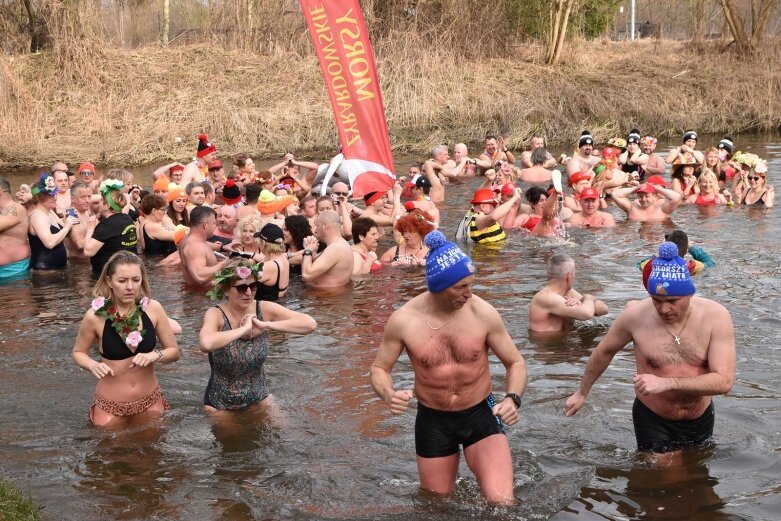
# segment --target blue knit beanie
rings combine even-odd
[[[648,279],[647,288],[649,294],[661,296],[690,296],[696,292],[686,262],[679,256],[678,247],[674,242],[663,242],[659,249],[657,258],[653,261],[651,273]]]
[[[426,258],[426,280],[430,292],[440,292],[455,284],[459,281],[475,273],[475,266],[469,258],[454,244],[446,240],[445,236],[437,229],[425,235],[424,242],[430,249]]]

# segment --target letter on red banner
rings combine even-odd
[[[300,0],[304,14],[326,84],[335,118],[345,160],[339,166],[339,171],[348,174],[354,197],[360,197],[370,192],[390,190],[396,181],[387,125],[373,53],[358,0]]]

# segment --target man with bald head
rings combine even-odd
[[[310,286],[316,288],[334,288],[350,284],[353,271],[354,258],[350,244],[342,237],[341,222],[338,214],[330,209],[320,213],[315,220],[314,236],[305,237],[303,243],[304,247],[302,261],[302,279]],[[326,248],[318,253],[319,242],[326,244]]]
[[[224,205],[216,209],[217,227],[212,238],[212,242],[222,242],[220,243],[228,244],[233,241],[235,237],[234,233],[238,220],[236,208],[230,205]]]

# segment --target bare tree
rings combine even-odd
[[[727,26],[733,38],[733,42],[739,52],[749,54],[754,52],[757,48],[762,39],[766,25],[774,7],[778,0],[750,0],[751,28],[750,33],[746,29],[746,21],[741,17],[734,0],[719,0],[723,11]]]
[[[550,7],[548,31],[546,35],[546,56],[545,63],[549,65],[554,65],[558,63],[561,55],[561,51],[563,46],[571,10],[577,0],[550,0]]]

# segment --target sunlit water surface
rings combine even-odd
[[[508,431],[514,461],[517,507],[496,510],[483,504],[474,478],[462,462],[456,497],[443,501],[420,493],[414,454],[414,411],[394,418],[372,392],[367,373],[391,311],[426,288],[422,270],[387,269],[357,282],[349,293],[330,298],[318,298],[293,279],[285,304],[315,317],[320,327],[307,337],[274,335],[267,371],[272,391],[285,416],[275,422],[240,412],[233,424],[215,424],[203,414],[202,397],[209,373],[207,358],[197,350],[197,334],[204,312],[213,302],[182,287],[179,271],[149,266],[154,295],[185,328],[179,340],[184,353],[180,361],[157,372],[172,409],[159,420],[143,420],[119,431],[94,429],[86,419],[95,380],[71,361],[70,352],[94,282],[86,264],[57,275],[35,274],[32,279],[0,286],[0,392],[4,406],[0,420],[1,474],[31,494],[47,519],[385,519],[389,520],[532,519],[752,519],[778,519],[781,508],[781,420],[779,416],[779,302],[781,262],[779,210],[683,208],[664,224],[627,223],[613,208],[621,224],[613,231],[571,231],[567,240],[542,240],[514,231],[500,248],[463,244],[479,267],[475,291],[501,311],[509,331],[528,364],[529,382],[518,425]],[[735,386],[728,396],[716,398],[715,445],[688,454],[685,469],[672,472],[652,469],[636,456],[631,414],[634,356],[630,345],[618,355],[593,390],[584,409],[571,419],[563,416],[564,399],[575,390],[588,357],[627,300],[644,297],[636,262],[653,253],[665,233],[679,226],[716,259],[717,266],[695,280],[700,295],[722,302],[731,312],[735,323],[738,359]],[[527,329],[528,303],[544,282],[546,259],[560,251],[576,257],[578,290],[595,294],[609,305],[610,315],[582,324],[561,339],[530,341]],[[442,205],[443,231],[451,237],[475,182],[448,187],[449,204]],[[781,169],[781,144],[756,143],[770,160],[771,180]],[[394,374],[397,386],[411,388],[413,377],[408,359],[403,356]],[[503,391],[503,367],[494,358],[491,367],[497,392]]]

